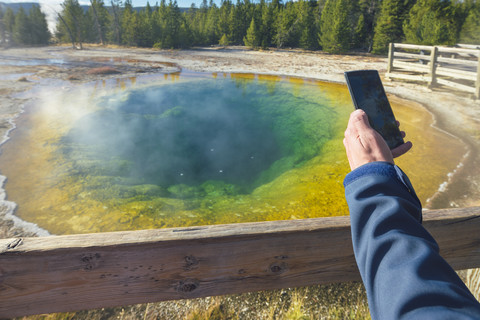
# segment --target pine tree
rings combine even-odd
[[[359,17],[358,17],[356,26],[354,30],[353,43],[353,47],[358,48],[365,49],[365,46],[368,46],[368,41],[367,39],[369,35],[368,30],[368,26],[367,22],[363,13],[360,13]]]
[[[147,1],[146,7],[137,15],[138,19],[136,37],[136,41],[138,46],[143,47],[152,47],[154,43],[153,21],[152,18],[153,16],[152,9]]]
[[[443,44],[450,45],[456,44],[459,30],[458,13],[454,4],[447,0],[418,0],[410,11],[404,23],[403,28],[407,42],[416,44],[435,45]]]
[[[98,32],[96,28],[95,17],[95,16],[92,10],[92,7],[90,6],[89,10],[86,11],[83,18],[84,22],[83,38],[85,42],[92,43],[96,43],[98,38],[97,34]]]
[[[300,20],[300,26],[301,30],[299,42],[299,47],[306,49],[314,49],[318,48],[318,40],[317,36],[318,32],[316,26],[314,13],[316,10],[316,2],[309,0],[299,0],[297,4],[299,8],[298,12],[298,16]]]
[[[13,32],[13,28],[15,21],[15,15],[12,9],[8,7],[3,16],[3,22],[5,29],[6,33],[11,35]]]
[[[354,26],[352,47],[358,49],[370,51],[373,43],[374,27],[380,12],[381,4],[386,0],[358,0],[358,3],[352,5],[353,10],[350,16],[352,26]],[[399,2],[410,1],[412,0],[400,0]]]
[[[110,29],[108,35],[109,33],[109,38],[112,42],[117,44],[120,45],[121,43],[122,34],[121,23],[121,12],[120,8],[121,4],[121,0],[110,0],[111,8],[113,16],[112,17],[110,21],[111,21]],[[166,0],[161,0],[164,1]]]
[[[13,28],[13,39],[15,43],[20,44],[30,44],[32,41],[31,28],[29,20],[23,8],[21,6],[15,16],[15,22]]]
[[[277,16],[276,30],[276,34],[274,40],[275,45],[279,48],[286,47],[294,47],[298,45],[299,32],[300,28],[299,29],[300,24],[295,11],[295,4],[292,2],[288,2],[283,10],[281,10]]]
[[[181,19],[181,14],[180,10],[178,6],[177,0],[170,0],[167,9],[166,21],[165,38],[165,43],[164,48],[176,48],[180,47],[179,44],[179,34],[182,22]]]
[[[0,45],[4,45],[7,41],[7,33],[3,18],[4,17],[4,13],[2,9],[0,7]]]
[[[230,40],[231,36],[231,30],[233,5],[230,0],[223,0],[219,9],[215,8],[216,15],[213,15],[213,12],[210,12],[209,15],[208,29],[211,30],[211,24],[213,24],[212,17],[215,17],[216,25],[215,29],[216,39],[222,35],[226,35]],[[213,32],[209,31],[210,35]]]
[[[248,1],[237,0],[237,4],[232,8],[230,16],[231,26],[230,31],[232,44],[244,44],[243,40],[251,23],[253,13],[250,9],[251,5]]]
[[[324,51],[332,53],[340,53],[348,51],[351,45],[352,30],[351,23],[349,16],[351,12],[350,2],[347,0],[327,0],[321,16],[320,27],[320,43]]]
[[[163,23],[164,17],[166,13],[166,9],[165,0],[162,0],[160,6],[159,6],[152,12],[151,23],[153,46],[154,47],[161,47],[161,42],[163,31]]]
[[[39,45],[43,45],[48,44],[51,36],[46,19],[45,14],[41,11],[40,6],[35,5],[30,8],[28,19],[29,19],[30,33],[31,35],[30,44]]]
[[[246,46],[253,48],[258,48],[260,43],[259,42],[258,31],[255,20],[253,17],[250,24],[250,26],[247,31],[246,35],[243,40],[244,40],[245,47]]]
[[[276,9],[273,3],[268,3],[263,6],[261,14],[261,19],[262,23],[261,28],[261,34],[262,36],[261,45],[264,49],[272,45],[275,34],[274,22],[275,14]]]
[[[192,42],[190,35],[191,33],[190,28],[181,13],[176,0],[170,0],[168,6],[165,7],[163,0],[159,10],[159,15],[161,26],[161,33],[154,46],[154,47],[165,48],[184,48],[190,46]],[[180,38],[184,36],[184,40]]]
[[[381,11],[376,24],[374,32],[372,52],[379,54],[386,53],[388,49],[388,44],[392,42],[400,42],[404,39],[403,23],[407,13],[411,7],[412,3],[407,1],[389,0],[384,0],[381,6]]]
[[[60,41],[67,42],[70,40],[79,44],[80,48],[82,47],[82,43],[84,40],[85,31],[84,16],[83,10],[79,4],[78,0],[63,0],[65,1],[61,4],[62,8],[62,12],[59,14],[62,19],[59,20],[57,24],[56,36]],[[71,36],[74,39],[70,39]]]
[[[130,0],[127,0],[125,3],[121,18],[122,39],[122,43],[128,46],[137,46],[138,26],[138,15],[136,11],[134,11]]]
[[[192,44],[193,43],[192,34],[190,28],[190,26],[186,20],[182,17],[179,32],[178,41],[176,44],[176,48],[180,48],[182,49],[189,48]]]
[[[224,47],[229,45],[230,43],[230,42],[227,35],[225,34],[223,34],[219,41],[219,45],[224,46]]]
[[[107,10],[105,7],[103,0],[90,0],[91,5],[89,9],[89,13],[94,17],[94,26],[95,31],[93,41],[99,41],[103,46],[106,42],[107,27],[109,24],[109,15]]]
[[[203,20],[200,19],[200,10],[196,7],[195,3],[192,3],[190,7],[186,13],[185,14],[185,18],[188,22],[190,26],[192,42],[193,45],[204,45],[204,40],[203,33],[202,29],[204,28],[203,24]]]
[[[220,11],[217,6],[212,2],[209,8],[207,13],[204,32],[205,34],[206,43],[210,45],[217,44],[220,36],[220,31],[224,33],[228,32],[228,21],[220,20],[220,17],[228,17],[228,3],[224,2]]]
[[[476,44],[480,44],[480,1],[476,1],[469,11],[461,30],[460,35],[460,42],[463,43]]]

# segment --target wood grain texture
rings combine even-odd
[[[430,55],[423,55],[416,53],[415,53],[396,52],[394,54],[395,57],[412,59],[419,60],[424,60],[429,61],[430,59]]]
[[[448,77],[453,77],[456,79],[474,81],[476,81],[477,76],[476,72],[467,71],[457,70],[445,67],[439,67],[441,66],[437,67],[436,74]]]
[[[443,85],[456,89],[464,91],[470,93],[475,93],[475,88],[469,86],[463,85],[459,83],[451,81],[444,79],[437,79],[437,83]]]
[[[433,47],[432,46],[422,45],[409,44],[399,43],[395,43],[395,48],[409,49],[418,50],[430,51]]]
[[[355,280],[360,280],[353,254],[348,216],[287,221],[280,221],[123,232],[0,240],[0,318],[42,313],[61,312],[169,300],[191,298]],[[457,269],[480,267],[480,207],[431,211],[425,212],[425,225],[436,238],[446,259]]]
[[[431,68],[427,65],[422,65],[417,62],[406,62],[402,61],[394,60],[393,65],[396,68],[401,68],[411,72],[413,71],[423,73],[429,73],[430,69]]]
[[[431,77],[422,75],[412,75],[408,74],[394,73],[393,72],[385,75],[385,76],[389,78],[403,79],[405,80],[418,81],[427,82],[431,81]]]
[[[441,56],[437,58],[438,63],[439,62],[442,62],[454,64],[458,64],[470,66],[476,66],[477,62],[478,61],[461,59],[460,60],[457,58],[453,58],[441,57]]]

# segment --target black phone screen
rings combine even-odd
[[[371,127],[375,129],[385,140],[390,149],[392,149],[404,143],[404,141],[399,130],[392,110],[384,90],[379,74],[376,70],[360,70],[358,71],[345,72],[345,76],[352,99],[356,109],[363,109],[368,116]]]

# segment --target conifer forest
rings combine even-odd
[[[194,3],[190,8],[179,8],[176,0],[166,0],[134,9],[130,0],[111,0],[107,2],[100,0],[90,0],[90,6],[81,6],[77,0],[64,0],[56,14],[57,25],[53,33],[48,28],[45,14],[39,6],[33,6],[27,11],[21,8],[15,12],[9,8],[0,11],[0,45],[7,43],[11,45],[36,45],[52,43],[71,43],[76,46],[86,43],[93,43],[171,49],[216,45],[243,45],[254,48],[298,48],[336,53],[359,51],[385,54],[389,42],[401,42],[431,45],[453,45],[457,43],[480,44],[480,0],[299,0],[295,1],[267,0],[252,1],[248,0],[222,0],[219,5],[212,1],[204,0],[198,8]]]

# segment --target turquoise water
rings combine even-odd
[[[265,85],[256,83],[248,84],[245,79],[223,79],[217,80],[203,79],[132,90],[120,100],[107,95],[97,102],[102,108],[77,120],[70,131],[60,140],[59,147],[63,157],[72,164],[73,174],[78,175],[86,174],[113,178],[112,183],[126,185],[152,184],[159,187],[158,192],[163,195],[182,198],[194,196],[219,183],[225,183],[234,192],[247,193],[259,186],[273,180],[284,172],[301,165],[320,153],[322,147],[333,135],[333,122],[338,121],[338,114],[325,99],[319,99],[304,89],[295,96],[289,89],[287,84],[281,83],[268,92]]]

